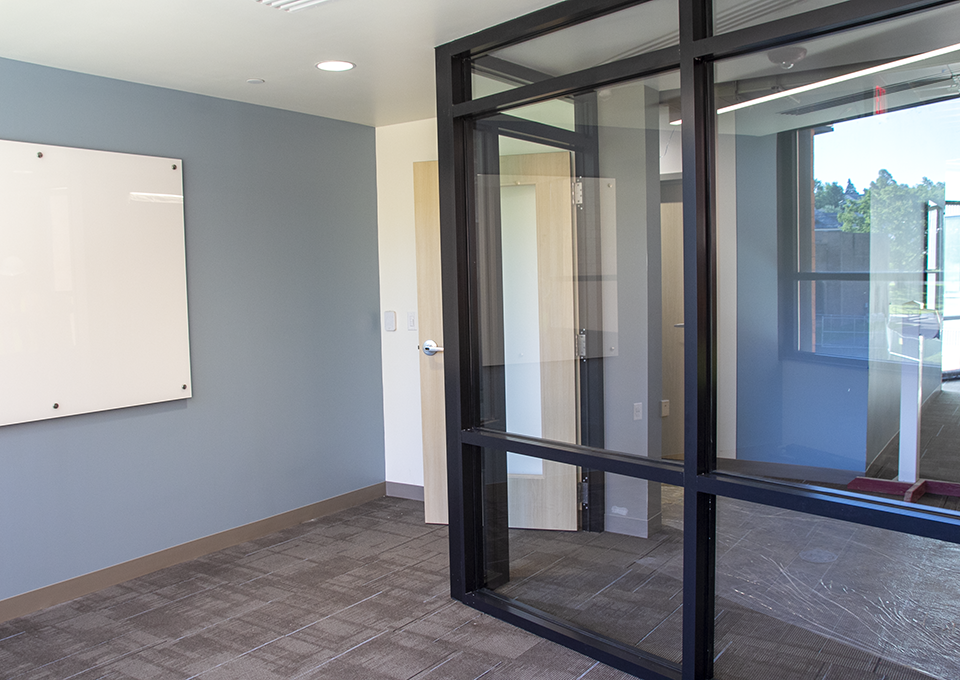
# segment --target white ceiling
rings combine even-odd
[[[434,47],[552,3],[556,0],[333,0],[296,12],[286,12],[249,0],[0,0],[0,57],[377,126],[428,118],[435,115]],[[316,63],[330,58],[356,62],[357,68],[347,73],[326,73],[315,68]],[[246,80],[261,77],[266,83],[251,86]]]

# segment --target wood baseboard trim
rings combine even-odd
[[[307,521],[335,513],[386,496],[386,482],[376,484],[296,509],[166,549],[135,559],[31,591],[0,601],[0,623],[44,609],[123,582],[134,578],[283,530]]]

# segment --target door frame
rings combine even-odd
[[[596,183],[583,179],[599,179],[599,142],[596,130],[597,110],[596,93],[571,95],[574,106],[574,130],[570,131],[507,114],[494,115],[476,122],[474,128],[474,142],[479,164],[478,173],[489,176],[500,173],[498,137],[503,136],[572,152],[574,160],[574,178],[582,190],[582,200],[576,205],[575,216],[577,279],[577,306],[585,342],[578,366],[580,445],[602,448],[604,443],[602,292],[598,275],[601,271],[600,206]],[[582,531],[602,532],[604,528],[605,502],[605,482],[603,470],[580,466],[579,524]],[[499,223],[499,205],[480,206],[486,223]],[[500,247],[490,242],[491,235],[486,235],[483,247]],[[481,320],[481,328],[491,328],[490,324]],[[484,333],[484,343],[493,340]]]

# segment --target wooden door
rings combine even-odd
[[[417,273],[417,291],[419,322],[420,373],[425,519],[427,523],[446,523],[448,519],[444,414],[443,353],[427,356],[422,351],[423,343],[431,339],[439,346],[443,346],[440,270],[440,235],[438,165],[436,161],[414,163],[414,177]]]
[[[536,284],[539,291],[535,323],[538,329],[540,420],[538,437],[574,443],[578,442],[577,361],[575,353],[576,324],[575,251],[570,154],[561,152],[502,157],[501,162],[501,186],[532,186],[535,195],[536,231]],[[565,530],[576,530],[578,519],[577,496],[578,468],[548,461],[514,461],[514,470],[508,474],[509,522],[511,527]],[[418,273],[418,300],[421,344],[430,338],[441,345],[439,226],[437,163],[429,162],[414,164]],[[443,422],[442,353],[427,358],[421,351],[420,362],[423,436],[425,516],[428,523],[441,523],[447,520],[445,436]]]

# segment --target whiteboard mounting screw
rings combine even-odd
[[[38,158],[43,158],[43,154],[42,152],[38,152],[37,155]]]
[[[53,406],[54,409],[58,409],[59,407],[59,403],[54,403]]]
[[[177,165],[175,164],[173,164],[172,167],[173,170],[177,170]]]
[[[182,385],[182,390],[186,390],[187,389],[187,385],[185,384]]]

